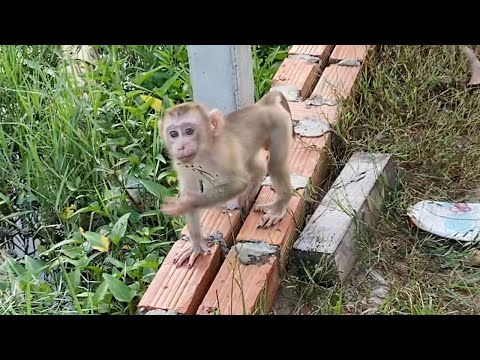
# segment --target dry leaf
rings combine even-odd
[[[161,100],[150,96],[144,95],[140,95],[140,96],[145,102],[149,102],[150,107],[159,112],[161,110],[162,102]]]

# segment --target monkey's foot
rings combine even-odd
[[[177,268],[180,267],[188,258],[188,267],[191,268],[195,262],[198,256],[203,254],[210,253],[210,249],[207,246],[206,241],[202,240],[198,246],[194,246],[191,241],[188,241],[176,255],[172,262],[176,264]]]
[[[275,225],[282,220],[286,213],[286,208],[279,209],[277,204],[273,203],[274,204],[256,205],[254,209],[256,211],[261,211],[265,213],[257,225],[257,227],[262,227],[266,228]]]

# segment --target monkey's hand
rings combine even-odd
[[[188,202],[182,197],[178,198],[169,198],[164,201],[160,208],[161,212],[169,216],[178,216],[186,212],[189,209]]]
[[[178,268],[188,259],[188,267],[191,268],[195,262],[198,256],[207,253],[211,253],[207,246],[206,241],[202,239],[202,240],[198,242],[194,241],[188,241],[174,258],[173,263],[175,263]]]
[[[164,214],[171,216],[178,216],[185,213],[189,211],[193,208],[193,204],[198,196],[193,193],[189,191],[184,191],[180,197],[174,198],[169,198],[165,200],[160,209]]]

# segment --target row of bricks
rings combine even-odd
[[[268,229],[262,229],[255,227],[262,213],[251,211],[243,224],[239,210],[227,211],[221,208],[209,209],[202,214],[202,225],[205,234],[219,232],[228,247],[235,242],[248,241],[264,241],[279,247],[279,259],[273,254],[266,263],[259,265],[243,265],[238,262],[233,247],[222,264],[221,244],[213,245],[210,254],[203,256],[193,269],[177,268],[173,265],[173,257],[183,244],[182,240],[176,241],[150,286],[139,304],[139,308],[172,310],[180,314],[208,314],[212,313],[229,314],[238,314],[269,311],[275,297],[279,279],[278,267],[285,264],[288,252],[298,232],[303,226],[305,203],[304,189],[300,189],[290,202],[287,216],[277,225]],[[360,69],[358,66],[347,66],[331,65],[325,68],[321,64],[332,63],[351,58],[363,62],[368,52],[360,52],[365,46],[300,45],[291,47],[289,55],[305,55],[319,58],[319,63],[289,57],[284,60],[271,85],[285,84],[297,86],[303,96],[335,100],[337,92],[333,90],[341,86],[340,96],[347,97],[352,89]],[[301,138],[297,136],[289,161],[291,172],[310,178],[311,185],[318,186],[326,176],[328,171],[326,150],[330,145],[331,137],[329,133],[321,137],[313,138]],[[293,120],[298,121],[306,117],[313,118],[322,118],[331,123],[336,120],[337,106],[333,105],[308,106],[305,102],[289,102]],[[265,202],[274,196],[274,191],[268,186],[263,186],[258,195],[257,202]],[[189,234],[185,228],[182,234]],[[323,73],[317,83],[318,78],[323,69]]]
[[[240,264],[236,256],[236,249],[231,250],[200,306],[196,314],[239,314],[268,313],[274,301],[279,283],[279,270],[286,262],[289,250],[303,225],[306,202],[303,189],[290,201],[288,215],[280,223],[268,230],[255,227],[261,216],[259,212],[251,211],[237,236],[237,241],[262,241],[280,247],[279,255],[270,256],[267,262],[260,265],[252,264],[248,265]],[[285,60],[274,78],[273,86],[280,84],[297,85],[302,95],[310,94],[310,98],[320,97],[325,100],[337,100],[338,96],[345,98],[351,95],[360,70],[360,66],[351,66],[333,65],[323,68],[321,64],[326,62],[331,49],[325,46],[306,46],[303,55],[318,56],[321,60],[314,72],[311,62],[299,59]],[[292,173],[309,177],[312,185],[317,186],[327,177],[328,169],[326,149],[330,148],[331,134],[327,132],[324,136],[313,138],[305,138],[297,137],[289,159],[290,169]],[[337,120],[337,105],[308,106],[306,102],[289,102],[293,120],[298,121],[307,118],[323,119],[332,124]],[[363,62],[367,54],[367,46],[336,46],[330,58],[330,63],[336,63],[345,59]],[[263,186],[257,198],[258,203],[268,202],[274,195],[274,191],[269,186]],[[302,55],[300,46],[293,46],[289,53],[295,55]],[[312,73],[316,74],[323,69],[319,82],[314,81],[309,77]]]
[[[272,80],[272,87],[288,86],[297,92],[297,96],[296,100],[302,101],[311,96],[326,96],[333,101],[335,94],[326,92],[324,83],[318,80],[327,65],[341,62],[343,60],[358,61],[360,64],[364,62],[371,46],[367,45],[294,45],[289,52],[289,56],[282,63],[279,69]],[[360,67],[354,66],[349,69],[343,66],[340,71],[329,66],[327,71],[331,72],[323,78],[335,82],[333,86],[327,87],[333,92],[338,85],[337,84],[352,77],[349,73]],[[332,78],[332,74],[339,78]]]

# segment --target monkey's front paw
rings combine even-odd
[[[193,245],[191,241],[188,241],[174,258],[173,263],[175,263],[178,268],[188,259],[188,267],[191,268],[195,262],[198,256],[203,254],[210,253],[210,251],[207,246],[205,241],[201,242],[198,247]]]
[[[270,204],[266,205],[259,205],[255,206],[255,211],[262,211],[266,213],[262,217],[257,225],[257,227],[267,228],[275,225],[282,220],[286,213],[286,209],[280,209],[280,210],[275,208],[274,204]]]
[[[178,216],[188,211],[189,209],[188,203],[183,199],[181,198],[167,198],[161,206],[160,209],[163,213],[169,216]]]

